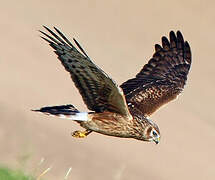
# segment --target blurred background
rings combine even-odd
[[[0,164],[5,164],[12,167],[21,167],[31,173],[39,174],[48,167],[52,166],[52,170],[43,177],[48,180],[56,180],[63,179],[69,167],[73,167],[69,179],[82,180],[88,179],[119,180],[144,179],[157,180],[179,180],[184,179],[207,180],[215,178],[215,120],[214,109],[215,73],[214,62],[215,22],[214,1],[186,0],[143,1],[115,0],[104,1],[98,0],[69,0],[59,1],[55,0],[37,1],[26,0],[16,1],[9,0],[1,3],[0,56],[0,82],[1,86],[0,105]],[[93,61],[120,84],[126,80],[135,76],[154,53],[154,44],[159,43],[162,36],[168,36],[170,30],[181,30],[185,39],[189,41],[192,50],[193,62],[185,90],[179,97],[177,101],[172,102],[154,114],[151,118],[159,125],[162,136],[160,144],[147,143],[131,139],[123,139],[105,136],[94,133],[84,139],[75,139],[71,137],[71,132],[81,128],[74,122],[68,121],[32,112],[29,110],[49,105],[59,105],[71,103],[83,111],[87,109],[82,100],[69,75],[64,69],[49,46],[39,36],[38,30],[44,30],[42,25],[46,25],[51,28],[56,25],[70,40],[74,37],[79,41]],[[38,168],[38,164],[42,158],[46,159]]]

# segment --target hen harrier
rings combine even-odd
[[[79,123],[86,131],[77,131],[73,132],[73,137],[85,137],[92,132],[96,132],[106,135],[127,138],[132,138],[140,140],[158,143],[160,139],[160,132],[158,127],[154,122],[149,119],[150,115],[163,105],[176,98],[183,90],[191,64],[191,51],[188,42],[184,40],[180,30],[175,34],[172,30],[169,35],[170,41],[166,37],[162,37],[162,46],[155,44],[155,52],[150,60],[134,78],[130,79],[119,86],[101,69],[93,63],[84,50],[77,41],[73,39],[78,48],[83,53],[80,53],[72,43],[56,28],[54,28],[57,33],[55,33],[45,26],[44,27],[50,34],[40,31],[44,35],[43,39],[47,41],[57,55],[62,64],[70,74],[72,79],[79,91],[86,105],[91,112],[80,112],[72,105],[64,105],[60,106],[44,107],[36,111],[51,115],[73,120]]]

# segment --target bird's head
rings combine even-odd
[[[142,140],[142,141],[155,142],[157,144],[159,143],[160,139],[160,131],[157,124],[156,124],[148,118],[144,117],[140,118],[141,117],[137,118],[138,126],[139,127],[137,131],[134,132],[138,132],[138,136],[136,133],[135,139]]]
[[[151,142],[156,142],[154,143],[158,144],[160,140],[160,131],[158,127],[155,123],[152,123],[151,125],[151,123],[145,128],[144,133],[145,140]]]
[[[142,126],[143,131],[140,139],[141,140],[151,142],[156,142],[154,143],[158,144],[160,140],[160,131],[157,124],[156,124],[152,121],[150,119],[146,118],[145,120],[144,118],[144,123],[142,123],[143,128]]]

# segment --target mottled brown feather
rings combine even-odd
[[[88,109],[92,110],[96,112],[102,112],[107,111],[119,113],[123,115],[130,116],[130,115],[123,92],[119,86],[102,70],[91,61],[86,53],[80,45],[74,38],[76,44],[82,53],[80,53],[70,41],[56,28],[54,28],[58,35],[52,31],[48,28],[44,26],[44,28],[52,35],[49,35],[41,31],[40,32],[47,38],[41,37],[48,42],[51,47],[56,51],[54,51],[58,56],[58,58],[61,62],[67,71],[70,72],[71,77],[79,91],[84,101],[88,108]]]
[[[140,114],[145,116],[149,116],[154,112],[161,106],[166,103],[176,98],[178,94],[182,91],[186,82],[191,63],[191,51],[188,42],[184,42],[183,36],[179,30],[176,35],[172,30],[169,35],[170,37],[170,42],[166,37],[162,37],[162,47],[156,43],[155,48],[155,52],[152,57],[149,61],[136,76],[136,77],[125,82],[121,86],[124,92],[129,109],[132,115],[136,114]]]

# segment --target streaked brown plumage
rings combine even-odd
[[[65,68],[70,74],[84,101],[87,106],[92,112],[86,113],[80,112],[72,105],[45,107],[35,111],[42,112],[46,114],[58,116],[76,121],[87,130],[83,132],[79,131],[74,131],[73,136],[78,137],[84,137],[92,132],[96,132],[107,135],[128,138],[134,138],[139,140],[159,142],[160,136],[160,132],[158,126],[148,118],[154,112],[161,106],[176,98],[179,93],[183,90],[191,64],[191,51],[188,42],[183,40],[182,34],[178,30],[176,34],[172,31],[170,33],[170,42],[166,37],[162,37],[162,46],[155,44],[155,52],[153,56],[149,61],[136,76],[135,78],[130,79],[119,86],[103,71],[91,61],[87,54],[75,39],[73,40],[82,53],[80,53],[62,33],[56,28],[54,28],[58,35],[48,28],[44,27],[50,34],[39,31],[46,37],[43,37],[55,51],[54,51]]]

